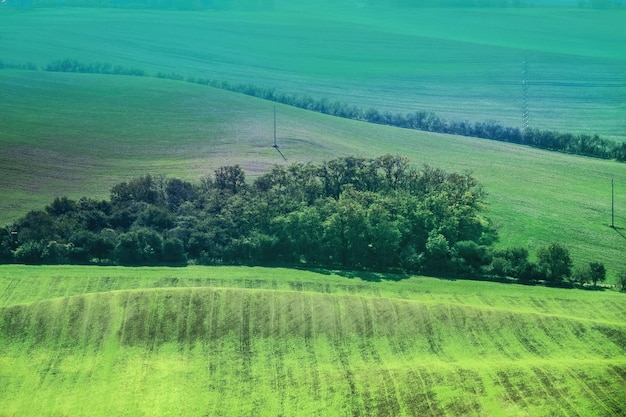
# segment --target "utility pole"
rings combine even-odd
[[[612,178],[611,187],[612,185],[612,214],[611,227],[614,228],[615,228],[614,219],[615,215],[614,202],[615,204],[614,191],[614,178]]]
[[[522,130],[523,132],[527,130],[529,126],[528,98],[527,70],[527,64],[526,60],[523,61],[522,78],[523,105],[522,114]]]
[[[273,107],[274,126],[274,143],[273,147],[276,148],[278,148],[277,142],[276,125],[276,106]]]
[[[276,107],[275,105],[273,109],[274,123],[274,143],[272,147],[278,152],[285,161],[287,161],[286,157],[284,155],[279,148],[277,144],[277,137],[276,118]]]

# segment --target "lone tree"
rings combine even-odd
[[[568,249],[558,243],[553,243],[548,246],[539,248],[537,252],[537,264],[540,271],[548,283],[560,285],[565,278],[571,277],[572,267],[573,264]]]
[[[590,262],[589,266],[591,274],[591,280],[595,288],[598,282],[604,282],[606,279],[606,269],[603,263],[596,262]]]

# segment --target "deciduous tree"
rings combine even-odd
[[[591,273],[591,280],[595,288],[598,282],[604,282],[606,279],[606,269],[603,263],[596,262],[589,262],[589,269]]]
[[[546,247],[542,247],[537,251],[538,267],[547,282],[557,285],[563,282],[563,280],[571,276],[572,266],[573,264],[568,249],[558,243],[553,243]]]

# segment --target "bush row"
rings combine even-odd
[[[38,70],[38,66],[36,64],[32,63],[21,64],[9,63],[0,60],[0,70],[4,69],[8,69],[27,70],[34,71]]]
[[[306,95],[291,95],[277,92],[273,89],[259,87],[249,84],[236,84],[199,78],[188,78],[187,81],[244,94],[338,117],[403,128],[480,138],[525,145],[546,150],[562,152],[605,159],[614,159],[626,163],[626,143],[620,143],[603,138],[597,135],[562,133],[555,131],[536,129],[524,129],[504,126],[496,122],[446,121],[432,112],[420,111],[404,114],[387,112],[382,112],[374,108],[365,110],[356,106],[337,101],[330,101],[324,98],[316,99]],[[161,74],[165,78],[181,80],[185,77],[174,74]]]
[[[69,59],[56,60],[45,66],[44,70],[52,72],[94,73],[112,75],[146,76],[146,72],[142,70],[133,68],[129,68],[119,65],[114,65],[107,63],[95,62],[97,63],[82,63],[76,60],[67,58]]]

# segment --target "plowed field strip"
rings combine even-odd
[[[618,404],[612,396],[604,391],[603,387],[593,381],[584,371],[580,370],[570,369],[569,374],[577,381],[577,385],[585,392],[585,396],[592,399],[598,408],[603,408],[603,415],[612,415],[617,413],[617,412],[623,405]]]
[[[508,373],[503,370],[499,370],[493,375],[497,385],[504,387],[504,394],[508,400],[508,402],[516,404],[523,409],[528,409],[527,397],[527,393],[522,391],[511,379]]]
[[[576,411],[576,407],[570,403],[569,398],[571,398],[571,394],[563,390],[560,386],[559,376],[551,375],[549,371],[537,367],[532,369],[538,380],[543,387],[546,396],[551,398],[551,402],[556,405],[555,409],[557,409],[565,416],[576,416],[581,415]]]
[[[610,321],[585,317],[578,317],[570,315],[540,312],[526,309],[512,309],[482,305],[458,303],[459,302],[437,301],[430,299],[414,299],[398,298],[391,296],[384,298],[393,302],[402,303],[421,304],[427,306],[446,306],[496,312],[505,312],[513,314],[530,315],[534,315],[548,318],[552,318],[572,320],[587,323],[595,323],[599,325],[622,326],[626,327],[626,322]],[[322,294],[315,292],[286,290],[282,289],[274,290],[259,288],[223,287],[161,287],[163,288],[133,289],[115,290],[103,292],[99,292],[69,296],[69,297],[96,296],[100,294],[135,293],[140,293],[158,291],[183,291],[196,290],[205,291],[209,290],[216,291],[227,291],[232,290],[236,291],[259,292],[264,292],[276,294],[293,293],[315,296],[346,297],[355,297],[367,299],[380,299],[380,297],[357,293],[353,294],[338,293]],[[14,305],[28,305],[43,301],[44,300],[39,300],[30,302],[11,304]],[[67,297],[57,297],[46,300],[59,300]],[[0,309],[6,308],[10,306],[0,306]]]

